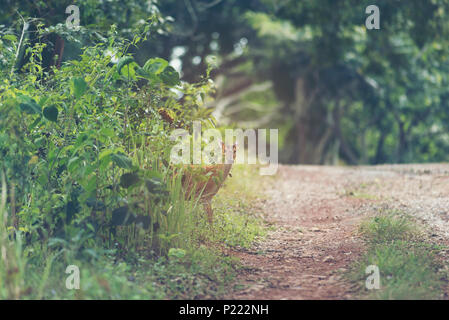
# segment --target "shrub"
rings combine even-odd
[[[10,212],[7,225],[14,232],[24,232],[26,246],[39,242],[46,243],[52,248],[74,255],[95,256],[92,250],[97,242],[124,253],[143,248],[150,253],[165,254],[170,247],[184,248],[189,246],[189,238],[193,233],[189,225],[196,203],[185,202],[179,181],[171,176],[172,169],[169,164],[170,149],[174,142],[169,139],[170,130],[180,127],[193,120],[203,121],[206,128],[210,125],[209,111],[201,106],[201,99],[213,89],[207,78],[196,84],[180,83],[179,74],[162,58],[151,58],[141,67],[128,52],[129,45],[136,46],[145,36],[137,36],[131,41],[117,38],[112,31],[108,37],[92,46],[85,47],[79,59],[66,62],[59,69],[54,67],[46,71],[43,67],[42,51],[46,45],[39,42],[27,48],[29,59],[20,70],[14,71],[15,57],[9,52],[20,49],[16,37],[4,36],[0,48],[2,57],[7,58],[2,67],[4,71],[0,77],[0,170],[4,171],[10,191],[5,210]]]

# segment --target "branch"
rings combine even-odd
[[[213,115],[218,122],[222,116],[224,111],[226,107],[232,104],[237,101],[244,96],[250,93],[254,92],[258,92],[265,91],[272,87],[272,82],[264,82],[264,83],[252,85],[245,89],[237,92],[231,95],[225,97],[216,101],[215,109]]]

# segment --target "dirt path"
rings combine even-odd
[[[427,224],[436,238],[447,244],[449,233],[449,165],[398,165],[396,166],[353,167],[280,166],[276,180],[266,190],[268,200],[263,201],[260,209],[264,212],[267,222],[273,226],[266,239],[249,250],[238,250],[231,253],[240,258],[245,270],[239,276],[237,283],[245,285],[245,289],[236,291],[226,298],[233,299],[347,299],[356,298],[354,288],[340,276],[363,251],[363,243],[357,235],[357,227],[363,219],[380,211],[398,209],[415,216]]]

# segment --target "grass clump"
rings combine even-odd
[[[251,203],[257,199],[261,192],[262,184],[263,180],[258,173],[259,168],[255,166],[234,165],[232,172],[233,177],[227,180],[225,188],[219,192],[214,200],[215,212],[216,220],[214,226],[215,240],[230,246],[238,246],[248,248],[256,239],[266,236],[266,231],[262,214],[252,207]]]
[[[413,223],[409,217],[398,214],[382,214],[362,223],[360,227],[360,232],[368,242],[375,244],[376,243],[387,243],[399,240],[410,241],[419,238],[420,231],[417,226]]]
[[[400,213],[387,213],[372,218],[360,225],[360,232],[368,245],[367,251],[353,267],[349,275],[350,279],[360,284],[359,291],[362,296],[369,299],[390,299],[394,300],[417,299],[437,299],[441,297],[442,288],[445,283],[445,275],[439,271],[443,266],[437,254],[441,248],[427,241],[420,227],[409,217]],[[370,274],[365,273],[366,268],[371,265],[378,266],[380,277],[380,288],[368,290],[365,286],[365,281]]]

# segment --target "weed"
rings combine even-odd
[[[411,218],[399,212],[394,213],[382,214],[370,219],[361,225],[360,232],[368,244],[367,250],[363,257],[354,265],[348,276],[353,281],[360,283],[359,292],[368,298],[375,299],[436,299],[441,297],[444,275],[439,272],[442,265],[436,255],[441,249],[424,239],[422,231]],[[379,268],[380,276],[380,289],[366,290],[364,285],[367,277],[365,270],[368,265],[374,265]]]

